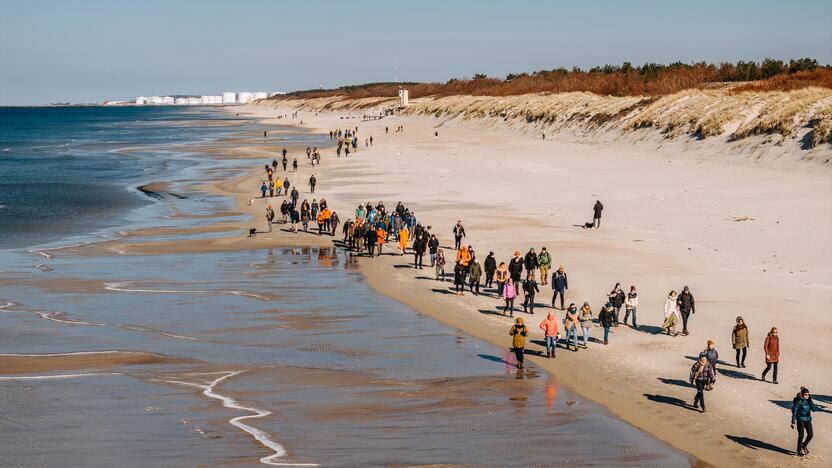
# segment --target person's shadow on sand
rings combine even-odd
[[[692,387],[689,382],[679,379],[675,379],[665,378],[659,377],[658,380],[665,384],[669,385],[673,385],[687,388]]]
[[[653,394],[646,394],[642,394],[650,401],[662,403],[679,407],[692,411],[698,411],[697,409],[687,404],[685,401],[678,398],[663,395]]]
[[[787,455],[795,455],[795,452],[779,447],[769,443],[747,437],[730,435],[726,434],[725,437],[740,445],[755,450],[766,450]]]

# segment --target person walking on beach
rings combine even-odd
[[[442,248],[437,251],[435,262],[435,278],[440,281],[444,281],[446,261],[444,255]]]
[[[610,328],[613,326],[615,319],[614,305],[608,301],[605,306],[601,308],[598,319],[600,324],[604,330],[604,344],[607,345],[608,344]]]
[[[265,181],[263,181],[260,188],[261,194],[261,198],[265,198],[266,197],[266,193],[268,190],[268,186]]]
[[[745,368],[745,362],[747,351],[749,347],[749,343],[748,330],[743,318],[739,315],[736,319],[736,324],[733,329],[732,334],[732,345],[736,352],[736,366],[739,368]]]
[[[573,302],[566,311],[564,321],[565,338],[567,349],[570,349],[569,345],[570,337],[574,346],[574,351],[578,350],[577,341],[577,328],[579,324],[577,309]]]
[[[494,278],[494,274],[496,270],[496,260],[493,251],[490,251],[485,260],[483,265],[484,269],[485,279],[485,287],[488,288],[492,287],[493,282]]]
[[[461,242],[465,235],[465,230],[462,225],[461,220],[458,220],[452,230],[454,236],[455,242],[455,250],[459,250],[461,246]]]
[[[468,271],[469,286],[472,293],[478,295],[480,290],[480,282],[482,274],[482,268],[475,258],[473,258],[469,266]]]
[[[706,345],[706,349],[700,352],[699,357],[705,356],[706,358],[716,374],[716,366],[718,362],[718,353],[715,348],[715,344],[712,340],[708,340]]]
[[[804,456],[809,454],[808,447],[808,443],[813,439],[812,412],[818,411],[807,388],[802,387],[793,400],[791,411],[791,427],[793,430],[797,426],[798,435],[796,452],[798,456]]]
[[[523,269],[523,260],[519,250],[514,252],[514,257],[510,260],[508,268],[510,275],[512,279],[513,283],[518,284],[521,280],[522,273]]]
[[[539,290],[537,283],[534,278],[534,274],[531,272],[529,272],[526,280],[523,284],[524,294],[523,311],[534,315],[534,303],[535,295]]]
[[[596,229],[600,228],[602,212],[604,208],[600,200],[596,200],[596,202],[593,208],[594,215],[593,216],[593,225]]]
[[[557,343],[559,332],[558,325],[553,312],[549,312],[546,319],[541,322],[539,326],[544,332],[544,336],[547,358],[555,358]]]
[[[547,247],[542,247],[541,252],[537,257],[538,265],[540,269],[540,277],[541,285],[546,286],[548,283],[548,276],[551,266],[551,257],[546,248]]]
[[[683,326],[682,334],[686,337],[689,333],[687,327],[689,316],[695,313],[695,304],[693,295],[692,295],[688,286],[684,286],[682,293],[679,296],[677,300],[682,318]]]
[[[300,221],[300,216],[295,204],[294,203],[289,206],[290,216],[291,226],[292,232],[297,232],[297,226]]]
[[[268,205],[266,211],[266,219],[268,228],[267,232],[271,233],[272,231],[272,223],[274,219],[275,215],[271,205]]]
[[[435,235],[431,234],[428,243],[428,247],[430,262],[430,266],[433,267],[435,266],[436,258],[437,253],[439,249],[439,242]]]
[[[378,255],[381,256],[384,243],[385,243],[386,233],[382,226],[378,225],[375,230],[375,240],[377,247],[378,251]]]
[[[276,159],[273,159],[271,165],[274,171],[275,170],[277,169],[278,163]],[[267,172],[269,169],[268,164],[266,167]]]
[[[701,356],[692,366],[689,377],[689,381],[691,385],[695,385],[696,389],[696,393],[693,404],[694,408],[701,407],[700,412],[705,413],[704,392],[712,389],[715,382],[715,374],[713,368],[709,363],[707,357]]]
[[[423,258],[426,252],[427,248],[427,240],[422,233],[419,233],[414,243],[413,247],[415,256],[414,261],[414,268],[423,269]]]
[[[292,189],[290,196],[292,205],[296,205],[299,198],[299,193],[296,187]]]
[[[466,245],[462,245],[458,250],[456,257],[456,261],[462,264],[466,271],[472,258],[471,253]]]
[[[619,324],[619,318],[620,310],[624,303],[626,298],[625,294],[622,289],[620,283],[616,283],[613,290],[608,294],[608,300],[612,303],[614,310],[614,325],[616,328]]]
[[[510,312],[510,316],[513,317],[514,305],[514,301],[517,295],[517,291],[514,282],[510,276],[506,282],[505,282],[502,293],[502,297],[505,301],[505,305],[503,311],[503,315],[506,315],[506,312]]]
[[[773,379],[771,383],[778,384],[778,367],[780,354],[778,329],[774,326],[768,334],[764,342],[763,348],[765,353],[766,367],[762,374],[761,379],[762,381],[766,381],[766,375],[773,367]]]
[[[512,338],[512,345],[517,362],[518,369],[522,369],[524,364],[524,359],[525,339],[528,335],[528,330],[522,318],[518,317],[516,320],[509,333]]]
[[[625,310],[624,325],[628,325],[627,324],[628,319],[632,313],[632,327],[638,330],[637,317],[638,295],[635,285],[631,285],[630,290],[625,299]]]
[[[537,255],[532,247],[527,253],[524,258],[524,266],[526,270],[527,274],[534,274],[535,270],[537,269],[539,265]]]
[[[456,295],[460,296],[464,296],[465,278],[465,268],[458,260],[454,267],[454,286]]]
[[[675,291],[671,291],[669,294],[664,307],[664,315],[665,319],[661,327],[663,331],[666,331],[669,336],[677,336],[676,327],[678,322],[677,309],[678,311],[677,294]]]
[[[553,291],[552,308],[555,308],[555,301],[559,294],[560,296],[561,311],[564,309],[565,292],[568,288],[568,279],[563,265],[559,265],[558,269],[552,276],[552,281],[551,283]]]
[[[269,192],[269,196],[270,198],[274,196],[275,184],[273,180],[269,180],[269,184],[268,188]]]
[[[506,282],[510,279],[509,274],[505,263],[501,262],[495,271],[494,278],[497,284],[497,293],[499,297],[503,297],[503,294],[505,287]]]
[[[329,221],[330,235],[334,237],[337,230],[337,227],[340,221],[338,216],[336,212],[333,211],[329,218]],[[380,246],[379,248],[379,253],[380,251]]]
[[[583,348],[587,350],[587,345],[593,320],[593,313],[590,306],[589,302],[585,302],[581,308],[578,312],[578,318],[582,331],[582,336]]]
[[[408,239],[409,233],[406,227],[402,226],[399,230],[399,246],[401,251],[400,255],[404,255],[408,244]]]
[[[283,183],[284,194],[288,194],[289,192],[290,183],[288,177],[285,177]]]

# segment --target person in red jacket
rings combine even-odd
[[[545,341],[547,356],[547,358],[554,358],[555,355],[559,332],[557,321],[553,313],[549,312],[546,319],[541,322],[539,326],[544,332]]]
[[[766,361],[766,369],[762,372],[761,380],[766,381],[766,374],[773,368],[773,383],[778,385],[778,367],[780,351],[779,348],[779,337],[777,327],[772,327],[764,342],[764,349]]]

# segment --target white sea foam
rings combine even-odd
[[[77,378],[99,376],[108,376],[123,375],[119,373],[78,373],[76,374],[41,375],[33,376],[0,376],[0,381],[22,381],[45,380],[56,380]]]
[[[0,356],[5,357],[55,357],[76,356],[87,355],[110,354],[128,354],[152,356],[162,356],[157,354],[149,352],[139,351],[109,350],[104,350],[100,351],[83,351],[63,353],[47,353],[31,354],[9,353],[0,353]]]
[[[225,374],[206,384],[169,380],[165,380],[165,382],[202,389],[205,396],[221,401],[224,407],[250,412],[254,414],[235,417],[229,420],[230,424],[254,437],[260,444],[274,452],[273,454],[260,459],[261,463],[274,466],[319,466],[318,464],[304,463],[285,463],[277,460],[284,457],[288,454],[282,445],[272,440],[269,434],[259,429],[241,422],[248,419],[257,419],[272,415],[270,411],[242,405],[232,398],[218,393],[214,390],[215,386],[227,379],[242,373],[244,371],[227,371],[218,373]]]
[[[137,289],[133,288],[129,289],[125,286],[136,284],[141,282],[131,281],[124,281],[126,282],[105,283],[105,290],[120,292],[142,293],[177,294],[227,294],[239,296],[249,297],[265,301],[269,301],[269,298],[251,292],[236,290],[181,290],[159,289]]]
[[[62,318],[64,314],[60,312],[54,312],[22,309],[14,310],[8,310],[9,308],[18,306],[20,305],[7,300],[4,305],[0,305],[0,310],[8,312],[13,312],[30,313],[40,318],[53,322],[74,325],[99,326],[106,326],[105,324]]]

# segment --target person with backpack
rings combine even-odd
[[[510,261],[508,267],[509,274],[512,279],[513,283],[518,284],[520,283],[523,269],[523,260],[520,251],[515,251],[514,256]]]
[[[677,302],[679,306],[679,310],[682,318],[683,326],[682,334],[686,337],[689,333],[687,327],[689,316],[695,313],[695,303],[693,295],[692,295],[688,286],[684,286],[682,293],[678,297]]]
[[[624,325],[627,325],[628,318],[632,313],[632,327],[638,330],[637,319],[638,294],[634,285],[631,285],[630,291],[627,295],[625,299],[625,310]]]
[[[537,256],[538,264],[540,271],[540,277],[541,285],[546,286],[548,283],[548,276],[551,266],[551,257],[545,246],[541,248],[541,253]]]
[[[808,447],[808,443],[813,439],[812,412],[818,411],[807,388],[802,387],[793,400],[791,412],[791,427],[793,430],[797,426],[798,435],[797,442],[797,449],[796,451],[798,456],[804,456],[809,454]]]
[[[706,411],[704,397],[704,392],[712,389],[715,382],[715,373],[706,356],[701,356],[693,365],[690,372],[689,379],[690,384],[696,386],[696,393],[693,404],[694,408],[701,407],[700,412],[704,413]]]
[[[764,347],[766,367],[762,374],[761,379],[762,381],[766,381],[766,376],[769,370],[773,368],[773,379],[771,383],[778,384],[778,368],[780,353],[778,328],[773,327],[768,334],[764,342]]]
[[[524,294],[523,311],[534,315],[534,303],[535,295],[539,290],[537,283],[534,278],[534,274],[532,272],[528,272],[527,279],[523,284]]]
[[[748,330],[743,318],[739,315],[736,319],[736,324],[732,331],[732,345],[736,352],[736,366],[739,368],[745,368],[745,362],[747,351],[749,348],[749,341]]]
[[[557,271],[552,276],[551,286],[553,290],[552,307],[555,308],[555,301],[559,294],[560,298],[561,310],[564,310],[565,292],[568,288],[568,278],[565,272],[563,265],[560,265]]]
[[[613,326],[615,319],[614,305],[609,301],[601,308],[598,319],[600,324],[604,330],[604,344],[607,345],[608,344],[609,334],[610,328]]]
[[[718,362],[718,353],[715,348],[715,344],[712,340],[708,340],[706,345],[706,349],[700,352],[699,357],[703,356],[707,358],[708,362],[716,373],[716,366]]]
[[[549,312],[546,319],[539,324],[540,329],[544,330],[544,335],[547,358],[555,358],[555,354],[556,350],[559,332],[558,325],[553,312]]]
[[[525,339],[528,335],[528,330],[522,318],[518,317],[510,330],[509,335],[512,336],[512,345],[518,365],[517,365],[518,369],[522,369],[524,364]]]

